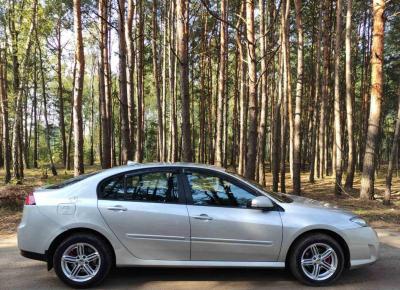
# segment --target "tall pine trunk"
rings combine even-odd
[[[176,12],[177,16],[177,28],[178,56],[180,79],[180,90],[182,106],[181,111],[182,151],[181,149],[182,157],[182,161],[187,162],[192,162],[192,154],[190,116],[190,106],[189,83],[189,73],[188,50],[188,40],[189,18],[189,4],[188,0],[177,0]]]
[[[74,146],[74,175],[76,176],[80,175],[84,173],[84,167],[83,144],[84,142],[83,137],[82,114],[82,99],[84,75],[85,64],[83,43],[82,32],[81,9],[81,0],[73,0],[74,24],[75,52],[75,57],[77,64],[77,69],[74,81],[73,104],[73,124]]]
[[[6,183],[10,182],[11,178],[11,154],[9,130],[8,103],[8,99],[6,87],[7,76],[6,75],[6,69],[5,65],[6,63],[5,50],[0,50],[0,106],[2,118],[2,128],[3,132],[2,141],[3,145],[4,157],[4,168],[5,172],[4,181]]]
[[[125,0],[118,0],[118,16],[119,14],[118,23],[119,49],[119,92],[120,110],[121,126],[120,130],[121,138],[121,160],[122,164],[126,164],[128,160],[132,160],[132,151],[130,139],[128,107],[127,82],[127,48],[125,34]]]
[[[378,149],[378,140],[380,127],[381,111],[382,106],[383,74],[382,72],[383,64],[384,32],[384,27],[385,21],[384,16],[385,4],[385,0],[373,0],[372,5],[374,21],[373,22],[371,60],[371,73],[370,108],[365,151],[363,163],[363,169],[361,181],[360,198],[364,200],[373,199],[374,197],[374,189],[375,155]]]
[[[254,0],[248,0],[246,3],[246,17],[247,55],[249,86],[248,115],[248,123],[249,123],[247,135],[247,151],[244,175],[248,178],[253,179],[255,178],[257,147],[257,79],[256,64],[257,66],[256,53],[256,43],[254,27]]]
[[[226,89],[226,72],[227,50],[228,46],[227,39],[227,28],[228,26],[226,22],[227,20],[227,0],[220,0],[221,8],[220,35],[220,49],[219,60],[218,83],[217,110],[216,136],[215,147],[215,164],[218,166],[222,166],[224,161],[223,151],[223,147],[224,111],[224,103],[227,102]]]
[[[300,195],[301,189],[300,168],[301,170],[301,131],[301,105],[303,85],[303,35],[302,12],[301,14],[302,6],[302,0],[295,0],[296,19],[296,23],[298,35],[297,60],[297,79],[296,90],[295,109],[294,124],[293,157],[293,193],[299,195]]]
[[[341,34],[341,20],[342,0],[337,0],[336,13],[336,30],[335,47],[334,84],[334,144],[335,164],[332,165],[335,166],[336,179],[335,180],[335,194],[339,196],[342,192],[342,136],[341,113],[341,109],[340,86],[339,82],[340,66]]]
[[[352,72],[353,72],[351,54],[351,32],[352,10],[352,0],[348,0],[347,4],[346,23],[346,34],[345,49],[346,61],[345,65],[346,89],[346,116],[348,143],[347,173],[345,185],[345,189],[351,189],[353,186],[354,175],[355,169],[355,145],[353,127],[353,102],[354,104],[353,95]]]

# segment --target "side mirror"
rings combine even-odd
[[[265,209],[270,209],[274,207],[274,205],[271,200],[267,197],[263,196],[259,196],[251,200],[251,206],[252,208]]]

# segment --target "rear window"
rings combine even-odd
[[[95,175],[101,172],[102,171],[97,171],[86,174],[85,174],[69,179],[57,184],[54,184],[50,185],[44,187],[47,189],[60,189],[70,185],[74,184],[83,180],[87,178]]]

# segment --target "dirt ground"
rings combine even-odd
[[[182,289],[224,289],[228,290],[241,289],[311,289],[297,282],[288,271],[275,269],[254,269],[248,268],[228,269],[172,268],[136,268],[115,269],[98,289],[171,289],[175,290]],[[381,244],[380,259],[373,265],[344,272],[342,277],[333,285],[322,289],[341,289],[352,290],[365,289],[372,290],[381,289],[385,290],[392,289],[399,289],[400,281],[399,269],[400,261],[400,232],[384,229],[377,229],[378,234]],[[16,234],[0,237],[0,289],[4,290],[8,289],[12,290],[17,289],[26,290],[39,289],[43,290],[52,289],[69,289],[57,277],[52,269],[49,273],[45,263],[27,259],[21,256],[16,245]]]

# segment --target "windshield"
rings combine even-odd
[[[241,175],[236,173],[237,172],[226,171],[229,173],[239,178],[244,180],[260,190],[266,193],[274,198],[280,202],[286,203],[290,203],[294,201],[287,195],[286,194],[273,192],[269,190],[265,187],[256,182]]]
[[[102,171],[96,171],[86,174],[85,174],[69,179],[57,184],[53,184],[51,185],[45,186],[46,189],[60,189],[70,185],[74,184],[87,178],[95,175],[101,172]]]

